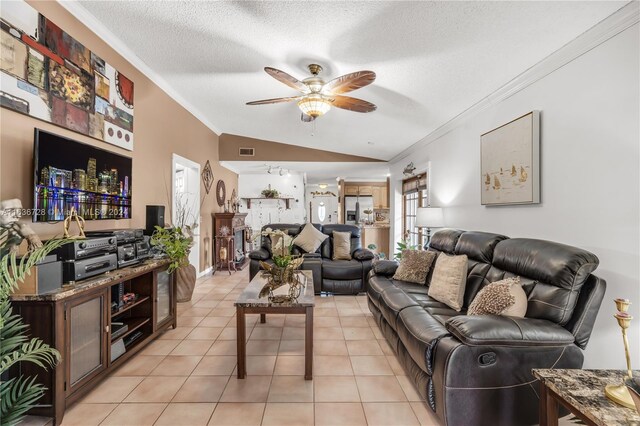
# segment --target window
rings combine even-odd
[[[420,230],[415,228],[415,222],[418,207],[424,207],[428,205],[427,201],[426,174],[422,174],[417,176],[403,180],[403,239],[407,241],[409,245],[413,246],[422,247],[425,242],[423,234]]]

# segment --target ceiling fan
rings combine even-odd
[[[351,111],[363,113],[375,111],[378,107],[370,102],[347,96],[342,96],[341,94],[353,91],[371,84],[376,79],[376,74],[371,71],[358,71],[338,77],[326,83],[319,75],[323,68],[317,64],[311,64],[307,66],[312,76],[301,81],[283,71],[270,67],[264,67],[265,72],[277,80],[303,93],[298,96],[270,99],[248,102],[247,105],[261,105],[297,101],[298,106],[302,112],[301,119],[306,123],[312,121],[328,112],[332,106]]]

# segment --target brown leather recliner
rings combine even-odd
[[[583,350],[587,345],[606,287],[605,281],[591,274],[598,266],[598,257],[585,250],[549,241],[508,237],[496,234],[445,229],[434,234],[428,250],[468,256],[468,270],[463,310],[458,312],[428,296],[429,276],[425,285],[392,280],[397,263],[385,260],[374,265],[369,281],[368,304],[384,335],[395,351],[401,364],[433,411],[446,425],[526,425],[538,423],[539,385],[530,371],[534,368],[582,368]],[[466,316],[466,309],[480,289],[492,282],[518,275],[529,301],[525,318],[494,316]]]

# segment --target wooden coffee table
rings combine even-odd
[[[241,294],[235,303],[237,314],[237,379],[246,379],[246,314],[260,314],[260,323],[266,323],[266,314],[302,314],[306,315],[305,328],[305,380],[312,380],[313,346],[313,309],[315,304],[314,293],[314,285],[311,271],[297,271],[301,275],[300,279],[304,285],[300,295],[296,301],[288,303],[271,303],[267,297],[260,298],[259,293],[267,282],[266,278],[262,278],[262,273],[258,273]],[[280,290],[285,292],[287,287],[283,286]]]

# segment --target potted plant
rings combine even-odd
[[[37,376],[25,377],[24,375],[8,376],[8,371],[20,363],[33,363],[45,369],[54,367],[60,360],[60,353],[38,338],[29,338],[27,334],[29,326],[23,323],[21,316],[13,313],[10,299],[10,295],[26,277],[34,266],[46,257],[49,253],[67,242],[63,239],[52,239],[43,244],[33,244],[33,233],[27,225],[15,227],[16,221],[4,220],[10,217],[4,208],[0,213],[3,218],[0,228],[0,317],[0,397],[0,417],[2,425],[14,425],[20,423],[28,411],[35,406],[46,390],[45,386],[36,382]],[[26,237],[29,242],[29,251],[18,261],[16,246]]]
[[[399,260],[401,260],[403,250],[415,250],[418,246],[409,244],[409,242],[405,240],[402,240],[397,243],[397,250],[398,250],[394,255],[394,259]]]
[[[289,302],[296,299],[300,295],[302,286],[299,277],[295,272],[303,263],[304,258],[292,254],[293,240],[288,234],[280,230],[272,230],[268,228],[263,232],[259,233],[257,237],[267,236],[273,240],[281,239],[276,244],[272,246],[272,255],[273,265],[260,261],[263,270],[263,276],[267,278],[267,283],[260,292],[260,297],[268,296],[270,301],[278,303]],[[275,295],[273,291],[287,284],[289,285],[289,292],[285,295]]]
[[[277,198],[279,197],[279,193],[276,189],[272,189],[270,184],[268,187],[268,188],[261,191],[261,195],[265,198]]]
[[[175,206],[176,212],[174,225],[166,229],[157,225],[151,239],[151,245],[169,258],[170,262],[168,270],[170,274],[176,272],[177,302],[187,302],[191,300],[195,286],[197,275],[195,267],[189,263],[189,256],[194,243],[194,230],[198,227],[197,218],[198,212],[194,211],[193,205],[189,201],[187,193],[176,194]]]
[[[178,227],[166,228],[156,226],[153,234],[151,238],[151,244],[169,259],[168,273],[172,274],[176,271],[177,299],[178,302],[185,302],[190,301],[195,287],[196,277],[196,271],[194,266],[190,264],[188,259],[193,243],[193,234],[191,229]]]

